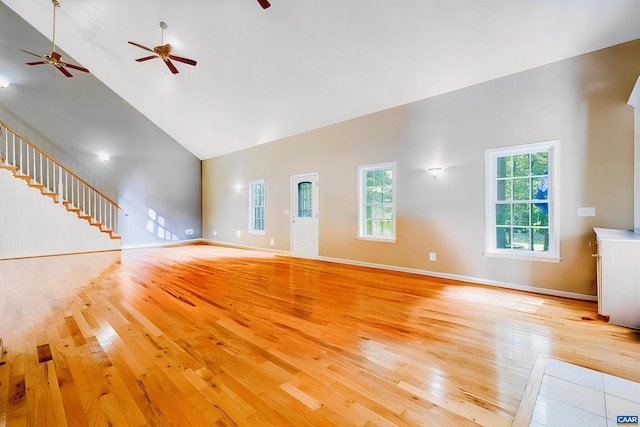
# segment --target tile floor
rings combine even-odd
[[[619,424],[616,416],[640,416],[640,384],[631,381],[553,359],[548,359],[535,405],[530,425],[532,427],[564,427],[569,426],[592,427],[616,427],[622,425],[631,425],[638,426],[638,424]]]

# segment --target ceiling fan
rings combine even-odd
[[[141,62],[157,58],[161,58],[173,74],[177,74],[178,70],[172,62],[171,60],[173,60],[194,66],[198,63],[194,60],[176,56],[171,54],[171,45],[163,43],[163,36],[164,30],[169,26],[165,23],[160,21],[160,26],[162,30],[162,36],[161,45],[157,46],[152,49],[137,43],[131,41],[127,42],[142,49],[155,53],[153,55],[136,59],[137,62]]]
[[[43,55],[39,55],[22,49],[17,49],[28,54],[41,58],[41,61],[27,62],[26,64],[31,66],[36,65],[48,64],[53,66],[56,68],[67,77],[74,77],[65,67],[84,72],[89,73],[89,69],[61,61],[61,55],[55,51],[55,34],[56,12],[56,7],[60,7],[58,0],[52,0],[54,10],[53,17],[53,26],[52,51]]]

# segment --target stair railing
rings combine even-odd
[[[76,212],[80,218],[88,219],[91,224],[112,235],[118,235],[118,210],[125,211],[116,203],[98,190],[45,153],[24,137],[9,127],[0,120],[0,156],[7,164],[16,168],[16,176],[33,182],[32,186],[43,186],[42,191],[44,195],[52,196],[57,202],[66,206],[68,210]]]

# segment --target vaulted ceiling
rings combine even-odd
[[[68,79],[49,66],[28,66],[23,63],[38,60],[14,48],[40,53],[51,51],[53,6],[50,0],[4,0],[0,8],[0,75],[13,84],[0,92],[0,103],[45,129],[64,123],[66,129],[91,127],[91,138],[107,141],[114,126],[122,126],[112,108],[143,116],[201,160],[308,131],[628,41],[640,37],[640,3],[636,0],[338,0],[271,0],[272,7],[263,10],[256,0],[191,0],[187,2],[160,0],[113,1],[101,0],[61,0],[57,13],[56,42],[65,61],[89,68],[90,76],[70,69],[75,77]],[[151,54],[126,42],[132,41],[151,47],[169,42],[175,55],[197,60],[196,67],[176,62],[179,73],[174,75],[159,59],[135,63],[135,59]],[[58,138],[76,138],[60,128]],[[159,23],[163,20],[169,26],[163,33]]]

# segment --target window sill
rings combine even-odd
[[[264,235],[267,233],[264,231],[248,230],[248,234],[255,235]]]
[[[396,243],[396,239],[394,238],[389,238],[373,237],[361,236],[357,236],[356,239],[359,240],[373,241],[377,242],[390,243]]]
[[[530,253],[508,252],[497,252],[485,251],[484,254],[485,257],[499,258],[516,259],[521,260],[542,262],[553,263],[559,263],[562,258],[554,256]]]

